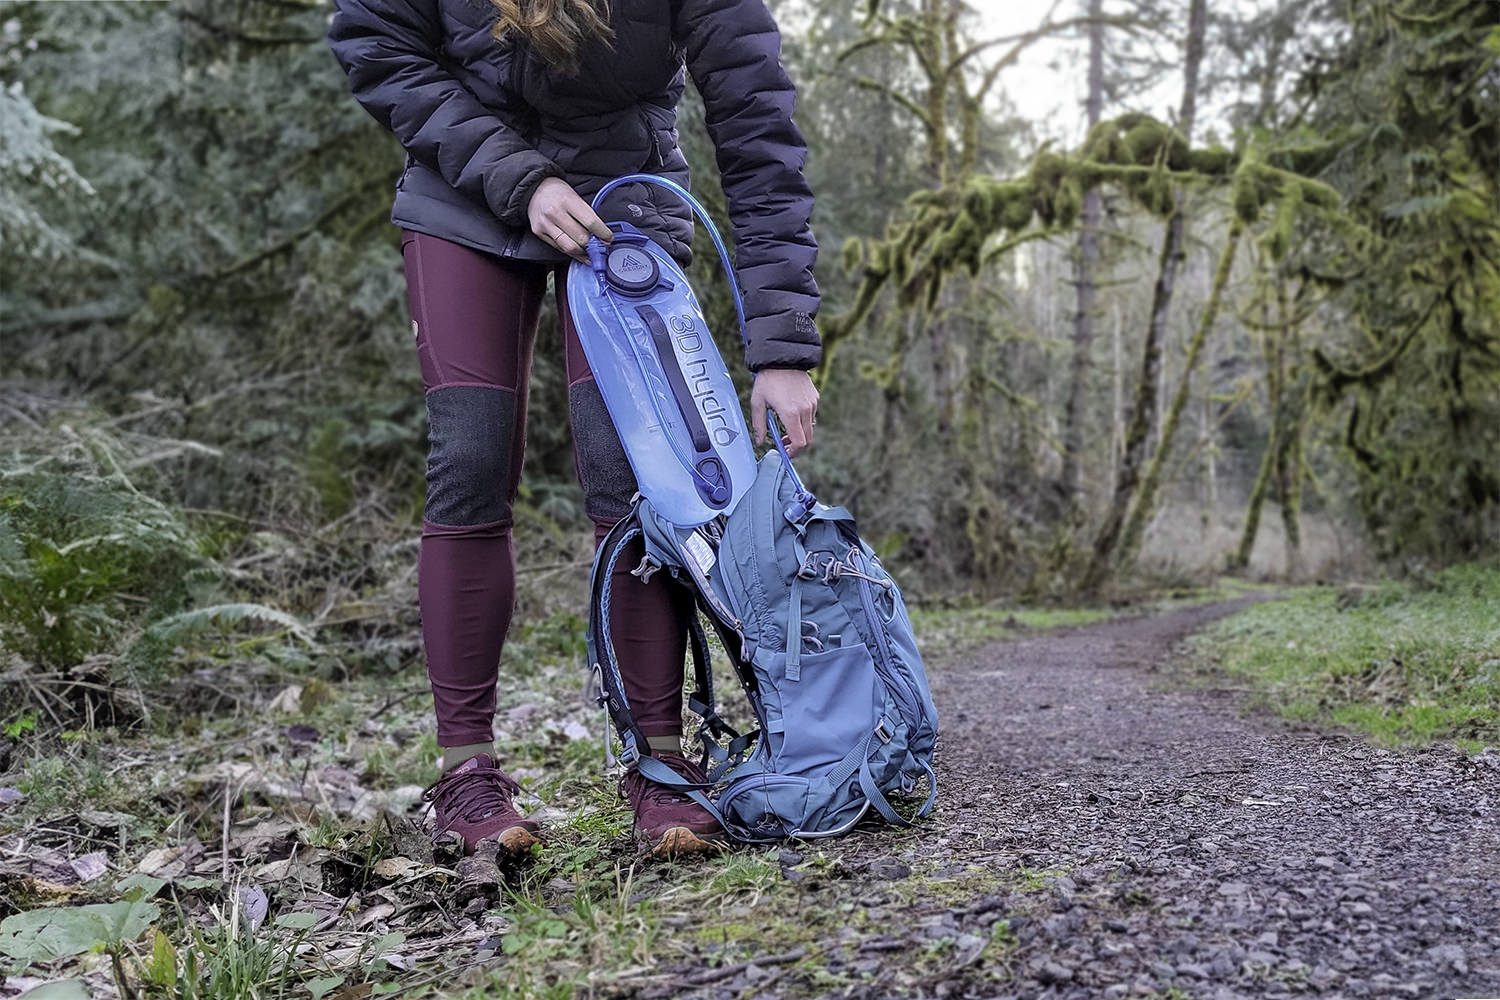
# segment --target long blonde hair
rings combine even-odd
[[[545,62],[566,75],[576,75],[580,50],[587,41],[612,39],[614,34],[609,24],[609,0],[490,0],[499,12],[499,18],[491,30],[496,41],[503,40],[513,32],[525,40]]]

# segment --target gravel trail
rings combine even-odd
[[[1242,605],[1194,607],[1159,617],[1130,619],[990,646],[934,672],[934,692],[942,717],[941,773],[944,804],[934,847],[960,863],[1044,872],[1042,899],[1017,918],[1010,899],[989,916],[1009,919],[1009,979],[966,978],[962,970],[939,982],[872,984],[869,993],[1080,998],[1144,995],[1204,997],[1500,997],[1500,754],[1470,756],[1451,748],[1399,753],[1375,748],[1354,736],[1295,726],[1262,713],[1243,713],[1243,694],[1162,684],[1172,649],[1186,634]],[[960,920],[957,928],[978,938],[985,928]]]

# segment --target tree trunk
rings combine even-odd
[[[1064,448],[1061,483],[1066,505],[1073,506],[1078,503],[1080,458],[1084,440],[1084,423],[1082,412],[1094,338],[1094,316],[1096,293],[1095,273],[1099,254],[1098,232],[1103,216],[1102,195],[1097,187],[1091,187],[1085,192],[1076,265],[1076,313],[1074,318],[1073,347],[1069,389],[1064,414],[1063,442]],[[1088,0],[1088,16],[1094,19],[1089,28],[1089,62],[1086,110],[1090,130],[1101,121],[1103,104],[1103,0]]]
[[[1287,412],[1287,427],[1282,445],[1280,494],[1285,540],[1285,573],[1288,579],[1294,579],[1301,575],[1301,525],[1302,479],[1305,473],[1304,429],[1306,406],[1303,398],[1294,409],[1289,403],[1283,407]],[[1294,322],[1293,306],[1289,305],[1285,281],[1279,281],[1277,291],[1284,352],[1291,355],[1288,365],[1292,370],[1284,373],[1282,378],[1283,388],[1300,380],[1300,334]]]
[[[1295,426],[1290,429],[1290,437],[1284,450],[1285,456],[1286,477],[1282,485],[1282,516],[1285,533],[1285,574],[1289,580],[1294,580],[1301,575],[1302,569],[1301,545],[1302,541],[1300,516],[1302,493],[1301,484],[1304,473],[1303,427],[1299,418]]]
[[[1271,484],[1280,451],[1282,447],[1284,355],[1285,330],[1281,322],[1272,325],[1268,289],[1262,287],[1262,328],[1265,339],[1261,347],[1265,363],[1269,421],[1266,450],[1248,501],[1246,518],[1237,552],[1231,557],[1229,567],[1231,571],[1243,570],[1248,564],[1258,532],[1264,501]]]
[[[1214,436],[1212,381],[1200,398],[1200,412],[1199,445],[1203,453],[1202,474],[1203,472],[1201,519],[1201,537],[1207,541],[1218,504],[1217,457]],[[1211,374],[1215,367],[1215,355],[1211,344],[1205,363],[1207,369]]]
[[[1122,345],[1123,323],[1120,305],[1116,300],[1112,306],[1113,393],[1112,398],[1110,464],[1108,482],[1116,481],[1124,449],[1125,431],[1124,396],[1124,367]]]
[[[1153,515],[1163,469],[1190,393],[1193,376],[1209,334],[1216,319],[1245,227],[1236,215],[1231,225],[1199,324],[1189,345],[1181,379],[1162,426],[1160,442],[1147,470],[1134,508],[1124,528],[1119,547],[1120,562],[1132,562],[1138,553],[1146,524]]]
[[[1277,433],[1277,421],[1273,418],[1270,435],[1260,469],[1250,495],[1244,527],[1238,549],[1230,564],[1230,570],[1243,570],[1248,566],[1259,526],[1264,500],[1270,484],[1275,463],[1275,456],[1280,446]]]
[[[1159,403],[1156,387],[1161,365],[1162,344],[1178,270],[1185,255],[1182,244],[1185,227],[1182,190],[1176,192],[1176,207],[1167,223],[1144,347],[1141,370],[1125,450],[1109,509],[1095,541],[1093,554],[1081,585],[1085,592],[1098,590],[1111,569],[1129,506],[1135,495],[1148,442]],[[1203,57],[1206,29],[1206,0],[1191,0],[1179,130],[1190,143],[1195,116],[1199,73]]]

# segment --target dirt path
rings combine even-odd
[[[1500,982],[1500,763],[1480,764],[1451,749],[1404,755],[1375,749],[1352,737],[1297,729],[1265,716],[1242,717],[1232,697],[1198,690],[1152,690],[1171,647],[1189,632],[1234,608],[1221,604],[990,647],[934,677],[935,695],[944,718],[943,775],[949,803],[948,847],[959,859],[1064,871],[1051,910],[1015,930],[1018,996],[1047,989],[1057,996],[1111,996],[1173,987],[1197,997],[1273,996],[1300,993],[1328,996],[1496,997]]]
[[[934,692],[942,717],[941,775],[944,806],[937,821],[903,856],[941,863],[937,872],[989,867],[1012,887],[959,906],[921,901],[892,917],[888,941],[860,944],[849,959],[866,983],[839,995],[1074,997],[1498,997],[1500,987],[1500,761],[1444,749],[1404,754],[1377,750],[1350,736],[1300,729],[1261,714],[1243,716],[1232,694],[1162,687],[1162,666],[1180,638],[1239,606],[1215,605],[993,645],[934,672]],[[939,972],[913,979],[911,956],[940,933],[957,942],[955,957]],[[845,895],[878,905],[880,877],[893,862],[869,859]],[[1029,872],[1030,891],[1015,890],[1017,872]],[[739,981],[736,996],[756,995],[753,985]]]

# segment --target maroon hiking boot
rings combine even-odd
[[[632,766],[620,779],[620,792],[631,804],[635,817],[634,827],[637,840],[652,857],[664,858],[682,854],[711,852],[722,849],[724,832],[718,820],[683,791],[657,784],[644,776]],[[654,757],[690,782],[706,783],[706,775],[698,766],[679,754],[661,753]]]
[[[513,796],[521,790],[519,784],[499,768],[488,754],[478,754],[449,770],[423,792],[423,800],[434,803],[435,821],[434,840],[446,835],[462,837],[465,854],[471,854],[481,840],[495,840],[504,851],[517,855],[526,853],[539,840],[537,823],[520,815],[513,805]]]

